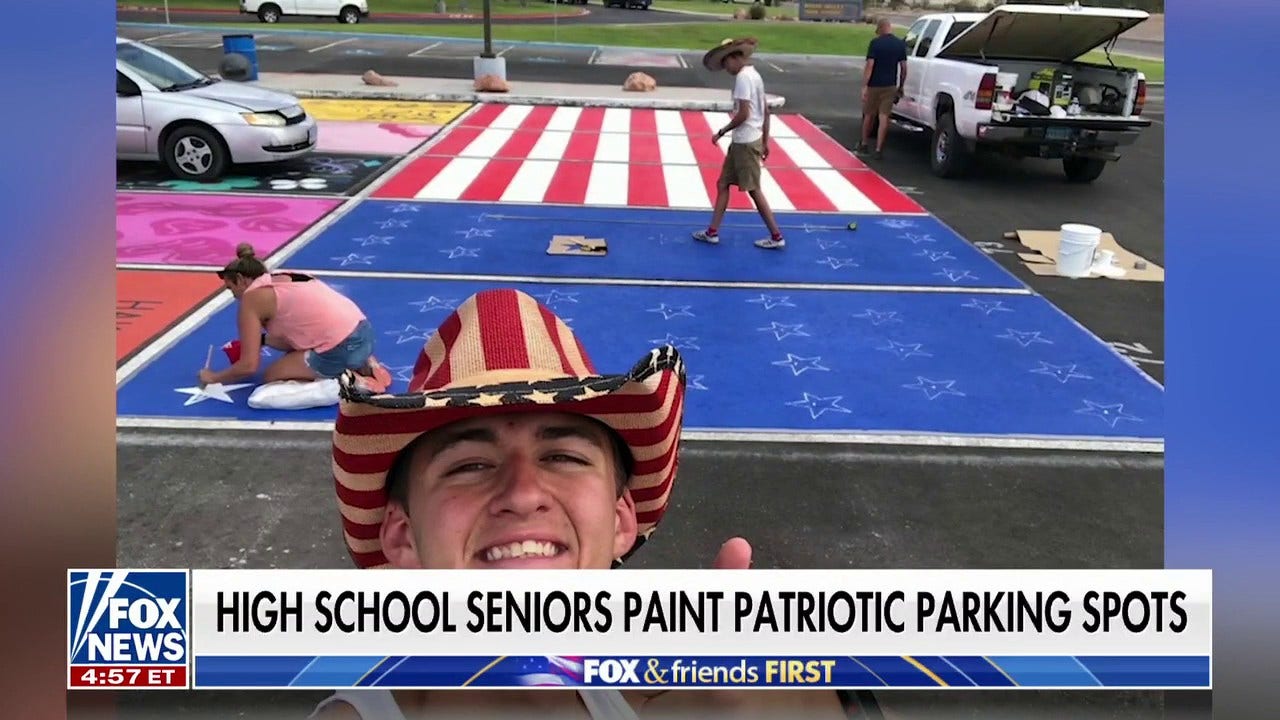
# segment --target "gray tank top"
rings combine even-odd
[[[323,709],[336,702],[344,702],[350,705],[363,720],[407,720],[390,691],[378,689],[358,690],[339,690],[319,704],[308,720],[315,720]],[[593,720],[638,720],[637,714],[618,690],[576,690]]]

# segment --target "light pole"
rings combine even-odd
[[[491,17],[491,0],[483,0],[483,29],[484,45],[481,58],[491,59],[495,57],[492,48]]]

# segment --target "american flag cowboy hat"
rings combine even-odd
[[[386,478],[399,453],[420,435],[460,420],[486,415],[547,410],[576,413],[592,418],[612,429],[630,450],[634,466],[629,486],[637,511],[637,540],[615,565],[627,559],[649,538],[666,511],[677,468],[686,386],[685,366],[675,347],[668,345],[652,349],[625,374],[599,374],[573,331],[552,311],[523,292],[508,289],[482,291],[464,301],[427,340],[414,367],[408,393],[375,395],[360,387],[351,371],[340,379],[340,403],[333,436],[332,466],[347,550],[361,568],[388,567],[378,536],[387,505]]]

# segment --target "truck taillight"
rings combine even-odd
[[[1139,79],[1137,84],[1136,97],[1134,105],[1133,115],[1137,116],[1142,114],[1146,97],[1146,80]]]
[[[975,99],[975,108],[981,110],[988,110],[992,108],[994,100],[997,81],[997,77],[995,73],[987,73],[982,78]]]

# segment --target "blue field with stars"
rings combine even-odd
[[[712,437],[749,436],[969,445],[1001,444],[1025,447],[1155,447],[1163,443],[1162,387],[943,223],[928,214],[777,213],[788,245],[781,251],[763,251],[752,244],[768,234],[754,210],[728,212],[718,245],[695,242],[690,234],[707,226],[708,211],[495,202],[367,199],[356,195],[267,260],[271,268],[313,273],[357,301],[377,330],[377,357],[395,372],[394,391],[404,392],[422,345],[453,308],[471,294],[490,287],[517,287],[540,299],[573,326],[601,372],[624,372],[656,345],[673,343],[687,360],[689,390],[686,429]],[[285,411],[250,408],[246,401],[261,379],[200,389],[196,375],[212,351],[236,335],[236,304],[195,308],[119,370],[118,415],[128,422],[184,427],[269,427],[283,423],[323,426],[333,421],[336,406]],[[225,356],[212,352],[214,368],[226,367]],[[399,167],[392,166],[383,179],[394,184]],[[267,364],[279,355],[265,350]]]

